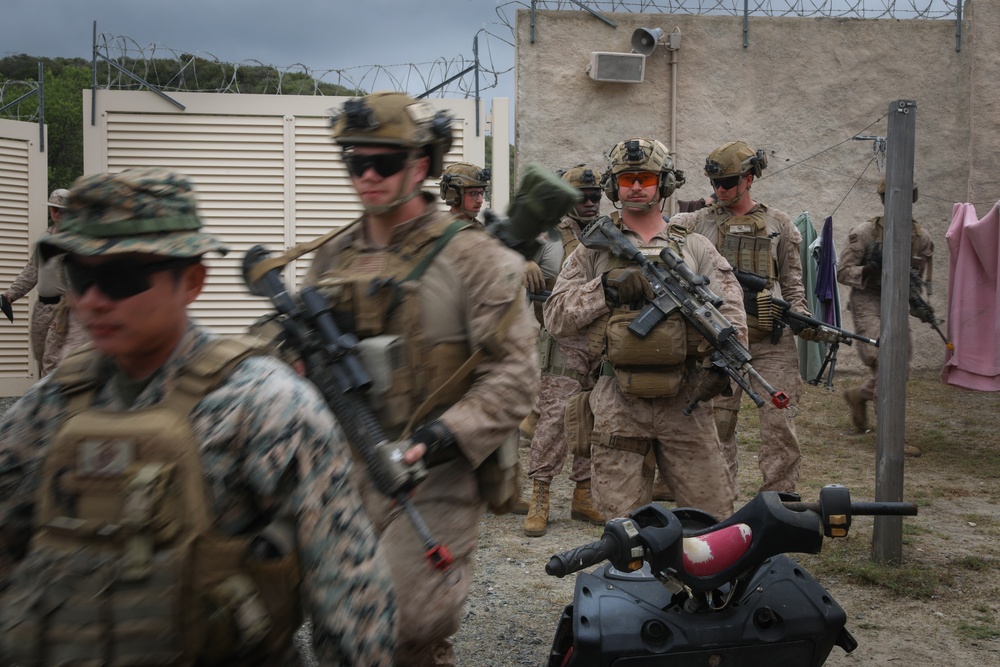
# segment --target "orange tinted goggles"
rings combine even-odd
[[[659,174],[654,172],[625,172],[618,174],[617,179],[619,187],[626,188],[631,188],[636,181],[640,182],[641,187],[647,187],[659,185]]]

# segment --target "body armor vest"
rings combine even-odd
[[[926,281],[930,283],[932,276],[932,267],[929,260],[925,263],[920,254],[920,244],[919,240],[922,233],[920,225],[914,219],[912,223],[910,256],[911,267],[915,268],[920,271],[922,275],[926,275]],[[884,217],[880,216],[873,219],[874,241],[864,250],[863,263],[868,264],[873,253],[882,254],[884,241]],[[881,290],[881,272],[878,272],[869,282],[869,289]],[[918,261],[919,265],[913,262]]]
[[[545,328],[544,323],[539,332],[537,347],[539,358],[539,366],[542,374],[565,376],[576,380],[586,387],[591,381],[583,374],[566,367],[566,358],[559,348],[558,343]],[[564,217],[564,222],[557,226],[563,248],[562,265],[580,243],[574,230],[578,223],[573,219],[567,222]],[[535,303],[536,315],[543,304]],[[550,290],[554,284],[555,279],[551,279],[552,285],[546,285]],[[539,316],[539,323],[544,322]]]
[[[190,411],[246,357],[260,352],[242,339],[215,339],[183,369],[173,390],[156,406],[125,412],[92,407],[98,374],[99,355],[87,347],[73,354],[57,370],[52,380],[62,385],[69,400],[68,417],[57,432],[42,466],[31,545],[0,605],[0,622],[7,653],[21,666],[113,664],[128,667],[152,665],[260,665],[287,649],[301,620],[298,564],[293,528],[275,523],[257,535],[228,537],[215,530],[204,482],[198,444],[190,424]],[[252,556],[251,547],[267,543],[274,549],[268,558]]]
[[[639,338],[628,331],[628,327],[643,309],[634,309],[626,305],[614,308],[609,314],[594,321],[588,332],[590,352],[601,355],[605,362],[601,374],[614,374],[624,393],[650,398],[676,396],[686,373],[688,357],[698,356],[699,343],[704,340],[686,321],[680,312],[673,312],[658,323],[645,338]],[[670,247],[683,257],[683,230],[671,226]],[[659,253],[664,246],[639,246],[639,250],[649,261],[660,263]],[[610,257],[608,270],[638,265],[619,257]]]
[[[391,341],[396,350],[387,362],[392,366],[385,386],[371,399],[380,422],[387,431],[401,427],[412,418],[418,406],[444,384],[472,356],[467,341],[433,343],[426,338],[424,331],[424,303],[421,297],[421,276],[454,234],[469,226],[468,222],[445,217],[437,219],[414,230],[402,246],[394,249],[364,250],[349,245],[338,256],[337,266],[322,275],[317,285],[345,330],[355,332],[360,339],[379,339]],[[425,410],[449,406],[459,400],[471,385],[471,376],[444,389]],[[449,323],[460,315],[452,308],[445,312],[427,314]],[[366,368],[377,366],[361,347],[361,358]],[[455,321],[454,328],[459,331],[463,324]]]
[[[752,273],[766,279],[768,291],[772,288],[778,274],[776,260],[773,254],[774,245],[767,231],[766,220],[766,207],[759,203],[749,214],[741,216],[733,216],[725,207],[717,205],[713,208],[717,224],[718,236],[712,241],[734,269]],[[773,321],[761,321],[757,316],[747,313],[748,336],[751,342],[759,342],[772,336]],[[763,295],[769,300],[770,291]]]

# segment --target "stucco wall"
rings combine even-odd
[[[615,29],[584,11],[538,11],[532,44],[528,11],[519,11],[516,38],[516,141],[518,165],[536,161],[556,168],[584,161],[604,165],[606,152],[618,141],[635,136],[653,137],[675,147],[675,164],[688,175],[688,184],[677,192],[681,199],[697,198],[711,192],[702,167],[709,151],[728,140],[741,139],[769,153],[769,167],[753,187],[754,198],[793,215],[808,211],[818,232],[827,216],[833,215],[837,248],[844,247],[849,227],[882,211],[875,187],[882,175],[872,162],[872,142],[851,140],[857,134],[886,136],[888,104],[900,98],[917,101],[915,178],[921,192],[913,215],[930,233],[936,245],[933,305],[942,317],[946,309],[948,255],[945,240],[954,202],[975,201],[982,216],[1000,195],[997,170],[985,175],[997,139],[988,138],[988,149],[976,148],[973,128],[996,128],[996,111],[987,100],[996,99],[997,50],[980,57],[974,47],[1000,33],[1000,9],[977,7],[975,33],[966,21],[963,50],[955,52],[955,21],[750,17],[748,48],[744,48],[741,17],[620,13],[607,15],[619,25]],[[640,26],[682,32],[677,58],[677,134],[671,140],[671,53],[662,44],[647,59],[645,81],[639,84],[600,83],[589,78],[586,69],[592,51],[629,52],[632,32]],[[913,320],[915,367],[940,367],[944,345],[930,327]],[[860,368],[852,349],[841,349],[839,368]],[[988,89],[971,94],[973,76]],[[970,177],[970,151],[980,173]],[[844,326],[852,327],[847,311]]]

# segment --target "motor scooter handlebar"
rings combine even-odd
[[[638,569],[646,560],[656,572],[671,571],[694,590],[712,590],[773,556],[784,553],[818,553],[824,537],[842,537],[848,534],[852,515],[885,515],[912,516],[917,514],[916,504],[904,502],[851,502],[848,490],[841,485],[830,485],[821,490],[819,502],[782,501],[779,494],[772,492],[761,493],[729,519],[698,530],[682,529],[680,518],[660,505],[648,505],[634,511],[627,517],[608,521],[601,540],[553,555],[545,568],[548,575],[562,577],[608,560],[618,569],[625,571]]]

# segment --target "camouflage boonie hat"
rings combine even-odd
[[[65,252],[81,255],[101,255],[137,253],[179,258],[198,257],[210,251],[226,254],[227,249],[218,237],[200,232],[202,225],[191,183],[184,175],[162,169],[129,169],[116,174],[105,173],[80,177],[75,181],[69,192],[68,203],[60,222],[60,232],[43,236],[38,242],[43,257]]]
[[[67,204],[69,191],[63,188],[52,190],[48,200],[48,208],[65,209]]]

